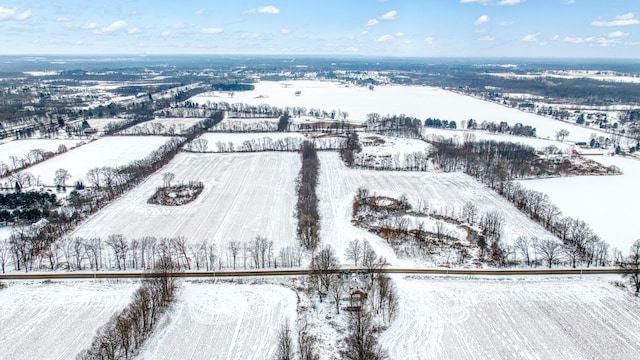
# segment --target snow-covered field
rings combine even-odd
[[[114,137],[105,137],[70,151],[38,164],[26,170],[35,176],[42,185],[54,186],[54,175],[57,169],[66,169],[72,177],[67,181],[67,185],[73,185],[76,181],[81,180],[87,185],[90,183],[85,178],[87,171],[92,168],[109,166],[114,167],[125,165],[133,161],[142,159],[168,141],[171,137],[153,136],[118,136]]]
[[[640,192],[635,190],[640,182],[640,160],[628,158],[605,156],[595,156],[591,158],[607,166],[616,165],[623,171],[624,175],[612,176],[582,176],[520,181],[525,187],[545,193],[549,196],[550,202],[558,206],[565,216],[581,219],[587,222],[596,233],[603,238],[606,242],[627,254],[632,243],[640,237],[640,231],[636,226],[637,216],[633,210],[640,202]]]
[[[14,156],[21,158],[27,158],[26,154],[31,150],[40,149],[46,152],[57,152],[60,145],[64,145],[68,149],[74,148],[85,141],[79,140],[44,139],[25,139],[23,140],[15,140],[0,145],[0,162],[3,162],[11,168],[14,167],[9,157]]]
[[[350,240],[367,238],[376,252],[384,256],[395,265],[401,264],[389,246],[379,237],[357,228],[351,224],[352,202],[358,188],[363,186],[369,189],[371,193],[396,197],[405,194],[414,207],[421,201],[428,201],[432,209],[440,210],[446,207],[459,209],[468,201],[474,202],[481,213],[492,211],[496,211],[504,217],[503,240],[508,245],[520,235],[535,236],[542,238],[551,237],[550,233],[521,213],[512,205],[496,193],[467,175],[460,173],[378,171],[370,170],[355,170],[346,168],[336,152],[320,152],[319,157],[321,169],[317,192],[319,199],[319,208],[321,220],[321,237],[324,242],[333,246],[338,256],[344,258],[344,252]]]
[[[362,150],[359,156],[376,155],[374,156],[395,155],[403,156],[406,154],[417,152],[427,152],[431,149],[431,145],[423,140],[415,139],[402,138],[365,133],[360,133],[359,138],[361,144]]]
[[[180,153],[168,165],[122,197],[110,204],[78,227],[72,236],[93,237],[106,237],[111,234],[121,234],[130,239],[147,236],[164,237],[184,236],[193,243],[205,240],[216,243],[219,249],[226,249],[226,244],[231,241],[251,241],[257,236],[263,236],[274,242],[275,252],[279,248],[295,244],[296,221],[293,215],[296,201],[295,179],[300,169],[300,161],[298,153],[264,153],[224,154],[204,154]],[[203,181],[204,190],[195,201],[182,206],[165,206],[148,204],[147,200],[163,182],[162,175],[168,172],[175,173],[174,183],[193,181]]]
[[[185,282],[183,288],[166,320],[159,325],[158,329],[146,343],[138,358],[143,359],[227,359],[231,360],[258,359],[271,359],[275,353],[280,325],[287,321],[293,321],[296,317],[296,296],[294,292],[283,287],[272,285],[201,284]]]
[[[48,284],[43,282],[8,282],[9,286],[0,291],[0,333],[0,358],[13,360],[50,359],[72,359],[79,353],[90,345],[97,329],[107,322],[112,315],[126,306],[131,301],[130,296],[139,284],[134,282],[91,281],[61,281]]]
[[[399,290],[400,302],[398,317],[380,339],[382,346],[389,350],[391,359],[636,359],[640,357],[640,302],[627,291],[616,288],[603,280],[589,278],[585,279],[501,280],[485,279],[441,278],[405,279],[394,277]]]
[[[256,83],[254,91],[235,92],[233,99],[225,95],[215,96],[206,93],[191,97],[190,101],[199,103],[216,102],[244,103],[252,105],[266,104],[279,107],[304,107],[308,109],[334,110],[348,113],[347,121],[365,122],[367,113],[392,114],[404,114],[422,119],[429,117],[460,122],[473,119],[480,123],[485,120],[498,123],[505,121],[511,125],[519,123],[536,127],[538,137],[554,139],[557,131],[564,128],[570,131],[570,135],[566,140],[579,141],[587,141],[591,134],[599,131],[569,124],[504,106],[433,87],[389,85],[376,87],[373,92],[365,87],[349,86],[337,82],[300,80],[284,82],[291,85],[285,87],[282,82],[265,81]],[[295,91],[302,91],[300,96],[295,95]]]
[[[127,120],[125,119],[113,118],[102,118],[98,119],[87,119],[88,124],[92,127],[91,128],[95,129],[99,132],[103,132],[105,127],[109,124],[114,123],[119,123]]]

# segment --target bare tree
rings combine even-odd
[[[276,351],[275,360],[291,360],[295,359],[295,354],[294,345],[291,332],[289,321],[285,321],[282,325],[278,333],[278,343]]]
[[[100,168],[92,168],[87,171],[86,177],[90,184],[97,188],[100,188],[101,181],[101,172]]]
[[[353,239],[355,240],[350,241],[347,248],[345,252],[345,256],[347,260],[350,260],[354,262],[354,266],[358,266],[361,261],[363,254],[363,248],[362,241],[358,239]]]
[[[60,168],[55,171],[54,178],[54,182],[57,187],[61,187],[62,188],[66,187],[66,181],[70,179],[71,175],[67,170]]]
[[[8,239],[4,239],[0,241],[0,264],[2,272],[3,273],[5,273],[5,267],[9,259],[9,252],[10,246],[9,241]]]
[[[634,286],[636,295],[640,294],[640,240],[636,240],[632,245],[630,253],[624,260],[620,262],[620,268],[626,272],[622,276],[628,279],[630,283]]]
[[[334,274],[332,279],[330,283],[330,292],[332,296],[336,306],[336,313],[340,315],[340,306],[342,298],[345,292],[345,282],[341,274]]]
[[[472,202],[470,201],[466,203],[465,204],[462,209],[462,216],[465,222],[472,226],[476,225],[475,224],[476,218],[478,214],[478,207]]]
[[[207,139],[199,138],[192,141],[192,148],[197,152],[206,152],[208,148],[208,143]]]
[[[235,271],[236,267],[236,260],[240,250],[240,244],[236,241],[232,241],[228,243],[229,251],[229,252],[232,258],[233,268]]]
[[[169,172],[162,174],[163,184],[164,182],[164,187],[168,187],[167,188],[171,187],[171,183],[174,179],[176,174]]]
[[[302,325],[298,327],[298,348],[299,356],[300,360],[319,360],[320,358],[317,352],[316,347],[318,340],[315,336],[311,334],[308,323],[306,319],[302,319]]]
[[[536,243],[537,245],[536,250],[541,254],[543,258],[546,262],[549,268],[551,268],[553,263],[557,260],[560,255],[561,251],[561,244],[554,239],[542,239]]]
[[[557,140],[563,142],[565,138],[569,136],[570,135],[569,131],[565,129],[562,129],[554,134]]]
[[[345,339],[346,349],[342,351],[343,358],[351,360],[377,360],[388,359],[388,355],[379,345],[373,331],[373,319],[370,313],[364,310],[351,313],[349,319],[349,333]]]
[[[328,245],[321,248],[313,258],[311,262],[311,268],[313,272],[312,277],[313,282],[314,282],[321,300],[328,294],[333,280],[333,272],[338,269],[339,264],[332,247]]]
[[[110,246],[113,252],[116,262],[116,266],[119,271],[121,269],[126,270],[126,256],[128,245],[123,235],[118,234],[114,234],[107,237],[106,244]]]
[[[527,266],[531,266],[530,255],[530,247],[529,238],[525,236],[520,236],[515,240],[514,245],[515,249],[521,254],[523,258],[526,262]]]

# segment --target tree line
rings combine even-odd
[[[320,220],[318,208],[318,200],[316,192],[319,170],[319,162],[314,142],[308,141],[304,141],[300,151],[302,162],[302,166],[298,177],[296,181],[298,196],[296,207],[296,214],[298,219],[297,228],[297,236],[299,241],[303,247],[309,250],[315,250],[320,242],[319,234],[320,228]]]
[[[343,148],[344,139],[336,136],[311,138],[289,136],[282,138],[278,138],[274,139],[268,136],[263,137],[246,139],[241,143],[237,144],[232,141],[225,142],[221,141],[216,141],[214,146],[210,147],[209,141],[203,138],[196,139],[185,146],[185,151],[196,152],[213,152],[222,153],[245,152],[280,151],[288,152],[293,151],[299,152],[306,141],[313,142],[317,150],[335,150]]]
[[[112,234],[105,238],[97,237],[88,238],[63,236],[66,228],[54,232],[33,227],[18,227],[8,239],[0,240],[0,268],[4,274],[7,267],[13,265],[15,271],[48,270],[57,270],[64,269],[73,271],[84,270],[146,270],[155,271],[154,265],[163,258],[170,259],[176,268],[186,270],[202,270],[211,271],[225,269],[250,269],[288,267],[300,267],[303,259],[303,251],[301,246],[287,246],[276,251],[272,241],[260,235],[249,241],[230,241],[224,248],[220,248],[214,243],[207,240],[192,242],[183,236],[158,238],[151,236],[128,239],[120,234]],[[56,229],[56,226],[47,225],[49,229]]]
[[[175,270],[170,259],[163,258],[155,267],[158,271],[153,274],[154,278],[149,280],[145,280],[132,296],[132,301],[121,311],[113,315],[107,323],[99,329],[89,347],[76,356],[76,360],[110,360],[129,359],[133,358],[154,330],[164,314],[174,301],[178,285],[175,279],[172,275]]]
[[[9,156],[9,164],[0,161],[0,178],[10,176],[41,162],[49,159],[57,155],[67,152],[67,148],[64,144],[60,144],[55,152],[48,151],[41,149],[33,149],[27,152],[24,157],[14,156],[16,155]]]

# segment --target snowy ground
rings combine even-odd
[[[623,171],[624,175],[612,176],[586,176],[528,180],[519,182],[525,187],[545,193],[549,196],[550,202],[558,206],[565,216],[581,219],[587,222],[596,233],[603,238],[606,242],[627,254],[632,243],[640,237],[640,231],[636,226],[637,216],[633,210],[640,202],[640,192],[636,191],[637,185],[640,181],[640,160],[629,158],[602,156],[595,156],[591,158],[605,165],[616,165]]]
[[[405,279],[395,276],[400,296],[399,314],[389,329],[382,334],[380,341],[383,347],[389,350],[391,359],[638,359],[640,354],[640,302],[627,291],[616,288],[605,281],[596,279],[564,279],[529,280],[515,279],[501,280],[466,278],[439,278]]]
[[[226,249],[226,244],[231,241],[251,241],[257,236],[263,236],[274,242],[275,254],[279,248],[295,244],[296,221],[293,216],[296,200],[295,179],[300,169],[300,161],[298,153],[264,153],[223,154],[204,154],[182,153],[175,157],[171,162],[140,185],[106,207],[78,227],[71,236],[94,237],[106,237],[111,234],[121,234],[130,239],[148,236],[163,237],[184,236],[193,243],[205,240],[216,243],[219,249]],[[165,206],[148,204],[147,200],[163,182],[162,175],[168,172],[175,173],[174,183],[193,181],[202,181],[205,189],[196,200],[183,206]]]
[[[103,132],[105,127],[106,126],[111,123],[119,123],[125,121],[126,121],[126,119],[114,118],[102,118],[100,119],[87,119],[87,121],[91,128],[95,129],[99,132]]]
[[[168,141],[171,137],[153,136],[118,136],[116,137],[105,137],[78,148],[65,153],[31,167],[26,170],[35,176],[42,185],[54,186],[54,175],[56,170],[62,168],[70,172],[71,178],[67,181],[67,185],[73,185],[76,181],[82,180],[86,185],[90,184],[85,178],[88,169],[107,166],[114,167],[126,165],[135,160],[142,159]]]
[[[158,329],[146,343],[137,359],[256,359],[272,359],[276,350],[278,329],[286,321],[293,321],[296,317],[296,296],[294,292],[283,287],[272,285],[253,285],[184,283],[177,300],[165,321],[159,325]]]
[[[347,121],[365,122],[367,113],[392,114],[404,114],[422,119],[429,117],[459,122],[473,119],[480,123],[485,120],[498,123],[505,121],[511,125],[519,123],[536,127],[538,137],[554,139],[557,131],[564,128],[570,131],[570,135],[566,140],[577,141],[588,141],[590,135],[598,130],[580,127],[493,103],[433,87],[419,86],[403,86],[397,85],[377,86],[373,92],[365,87],[349,86],[337,82],[300,80],[302,81],[287,81],[288,87],[284,87],[281,82],[273,82],[267,81],[256,83],[254,91],[236,92],[232,99],[224,94],[217,96],[212,96],[208,93],[197,95],[188,100],[202,104],[207,101],[216,102],[244,103],[254,105],[266,104],[279,107],[303,107],[310,109],[345,111],[348,113]],[[295,91],[302,91],[300,96],[295,95]]]
[[[1,241],[10,237],[12,231],[12,227],[10,226],[0,226],[0,241]]]
[[[70,149],[84,142],[81,140],[71,140],[49,139],[25,139],[23,140],[14,140],[0,145],[0,162],[3,162],[11,168],[13,167],[10,157],[15,156],[19,158],[26,158],[26,154],[31,150],[40,149],[46,152],[57,152],[59,146],[63,145]]]
[[[376,155],[374,156],[394,155],[405,156],[403,155],[415,152],[424,152],[428,153],[431,148],[430,144],[422,140],[416,139],[401,138],[388,136],[384,136],[368,133],[359,133],[359,139],[361,144],[362,150],[359,156]],[[383,144],[379,142],[383,140]]]
[[[394,265],[411,265],[397,259],[391,248],[379,237],[357,228],[351,224],[352,202],[358,188],[363,186],[369,189],[371,193],[396,197],[405,193],[414,207],[421,201],[428,201],[432,209],[440,210],[446,207],[459,209],[468,201],[472,201],[478,206],[480,213],[497,211],[504,217],[503,240],[508,245],[520,235],[535,236],[542,238],[553,236],[543,228],[518,211],[515,207],[497,194],[472,178],[461,173],[415,172],[407,172],[356,170],[346,168],[336,152],[320,152],[319,157],[321,169],[317,192],[319,199],[319,208],[321,220],[321,237],[324,242],[333,246],[338,256],[343,257],[349,240],[367,238],[378,255],[384,255]]]
[[[6,282],[10,285],[0,292],[0,347],[0,358],[16,360],[21,359],[72,359],[80,352],[89,346],[98,328],[105,324],[113,314],[126,306],[130,301],[130,296],[139,285],[133,282],[94,281],[61,281],[48,284],[41,282]]]

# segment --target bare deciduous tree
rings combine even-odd
[[[631,248],[630,254],[624,259],[620,263],[620,268],[625,270],[623,277],[627,278],[632,285],[635,289],[635,294],[640,294],[640,240],[636,240],[633,244]]]
[[[347,260],[352,260],[356,268],[361,261],[363,253],[363,248],[362,241],[358,239],[353,239],[355,240],[350,241],[347,248],[345,252],[345,256]]]
[[[294,345],[291,332],[291,328],[289,324],[289,321],[285,321],[281,326],[278,335],[278,343],[275,356],[275,360],[291,360],[295,359],[295,354]]]

